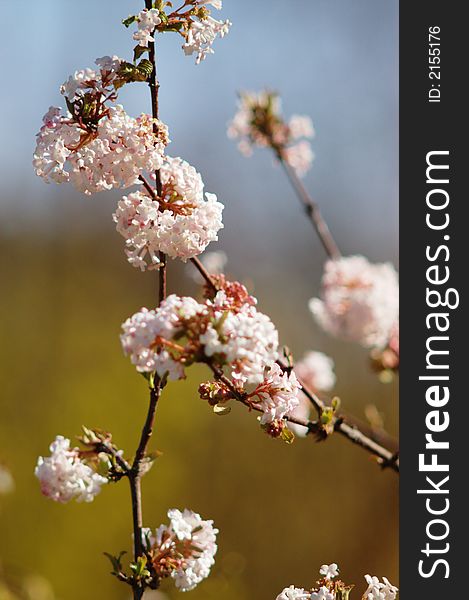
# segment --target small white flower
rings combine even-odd
[[[329,591],[325,586],[322,586],[317,592],[313,592],[310,596],[311,600],[335,600],[335,595],[334,593]]]
[[[339,575],[339,571],[337,563],[333,563],[329,565],[326,564],[322,565],[319,572],[326,579],[331,580]]]
[[[395,600],[397,593],[399,590],[389,582],[387,578],[383,577],[383,583],[380,582],[378,577],[375,576],[365,575],[365,579],[368,585],[368,587],[363,596],[363,600]]]
[[[297,588],[292,585],[290,587],[286,588],[277,596],[276,600],[308,600],[311,598],[311,594],[302,588]]]

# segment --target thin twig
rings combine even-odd
[[[341,255],[340,251],[329,229],[327,224],[322,216],[318,206],[313,200],[294,170],[282,156],[278,151],[277,156],[284,170],[298,197],[302,203],[306,212],[314,227],[327,254],[330,259],[338,259]]]
[[[206,269],[201,261],[196,257],[190,259],[201,275],[205,281],[213,291],[217,292],[218,289],[211,276]]]

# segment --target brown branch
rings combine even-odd
[[[313,200],[305,188],[303,184],[293,168],[287,162],[279,151],[275,152],[284,170],[298,197],[302,203],[306,212],[314,227],[327,254],[330,259],[338,259],[341,255],[340,251],[329,229],[327,224],[321,214],[318,206]]]
[[[134,545],[134,561],[144,554],[142,535],[142,527],[143,523],[141,493],[141,467],[153,430],[157,405],[164,384],[158,377],[150,389],[150,400],[147,415],[131,470],[128,475],[131,493]],[[149,59],[153,67],[148,83],[151,95],[152,115],[154,119],[159,119],[159,84],[157,80],[156,65],[155,42],[149,42]],[[161,264],[158,279],[158,305],[166,298],[166,255],[160,251],[159,256]],[[133,600],[141,600],[144,592],[144,584],[132,579]],[[155,171],[156,190],[157,196],[162,196],[162,185],[160,171]],[[140,177],[146,187],[154,197],[154,192],[144,177]],[[152,0],[145,0],[145,8],[152,9]],[[157,133],[156,123],[153,130]]]
[[[217,292],[218,288],[212,279],[211,275],[208,272],[201,261],[196,257],[190,259],[208,285],[213,291]]]

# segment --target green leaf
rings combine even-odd
[[[147,559],[146,554],[137,558],[136,562],[130,564],[130,567],[136,579],[138,579],[150,576],[150,572],[145,568],[147,563]]]
[[[285,442],[289,444],[293,443],[295,436],[293,432],[287,427],[284,427],[281,433],[281,439]]]
[[[144,54],[149,51],[149,48],[138,45],[134,47],[134,62],[135,62]]]
[[[137,66],[138,71],[144,75],[147,80],[150,76],[153,70],[153,65],[150,60],[146,59],[142,59]]]
[[[127,28],[133,23],[136,21],[137,17],[136,15],[130,15],[127,18],[122,20],[122,24]]]
[[[103,553],[110,561],[112,565],[113,569],[113,574],[117,574],[122,571],[122,566],[121,562],[122,556],[126,555],[126,551],[121,551],[117,557],[106,552]]]

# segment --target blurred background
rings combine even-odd
[[[107,54],[131,58],[132,36],[119,21],[142,8],[137,0],[90,1],[52,0],[29,4],[20,12],[18,3],[0,0],[4,27],[1,40],[3,65],[1,176],[0,369],[1,385],[0,460],[12,475],[15,488],[0,497],[0,578],[23,588],[22,597],[36,600],[129,599],[129,590],[110,576],[104,552],[131,551],[129,494],[126,484],[109,485],[91,505],[57,505],[41,497],[33,472],[37,458],[58,433],[73,438],[84,424],[112,431],[115,441],[130,454],[135,448],[147,406],[146,384],[122,355],[118,336],[121,322],[142,306],[155,304],[156,276],[133,269],[124,259],[122,238],[115,232],[111,217],[120,192],[102,193],[87,199],[66,186],[46,185],[33,174],[31,163],[36,135],[48,106],[62,104],[58,87],[75,69],[93,65],[94,58]],[[222,16],[234,22],[229,36],[215,44],[215,54],[198,67],[180,51],[181,40],[168,34],[158,41],[161,117],[170,127],[172,155],[181,155],[201,171],[208,191],[214,192],[225,205],[224,224],[219,243],[209,247],[227,252],[229,274],[247,283],[297,357],[312,349],[325,352],[336,360],[336,390],[346,410],[363,418],[365,407],[372,402],[384,416],[386,429],[396,436],[398,417],[396,382],[384,386],[370,370],[366,352],[354,344],[343,344],[321,333],[308,312],[307,300],[318,293],[324,253],[290,188],[270,154],[260,150],[250,159],[243,158],[224,132],[235,110],[237,90],[269,87],[282,93],[285,114],[310,114],[316,127],[315,164],[304,181],[322,210],[344,254],[363,253],[373,261],[397,261],[398,221],[397,190],[397,83],[398,3],[369,0],[225,0]],[[197,384],[209,374],[193,367],[190,379],[168,387],[159,406],[153,446],[164,453],[144,482],[144,521],[153,528],[165,520],[168,507],[188,507],[215,521],[221,531],[216,565],[211,576],[187,597],[197,599],[270,600],[287,584],[312,585],[322,562],[338,562],[344,580],[359,584],[353,598],[360,598],[364,573],[383,575],[398,583],[398,478],[390,471],[381,472],[365,452],[339,437],[322,444],[299,438],[291,447],[262,434],[254,417],[238,406],[227,418],[216,417],[197,396]],[[146,85],[126,87],[120,98],[131,115],[151,110]],[[169,290],[182,294],[198,294],[198,288],[183,265],[169,264]],[[179,597],[171,585],[163,585],[164,598]],[[16,597],[1,589],[1,600]]]

